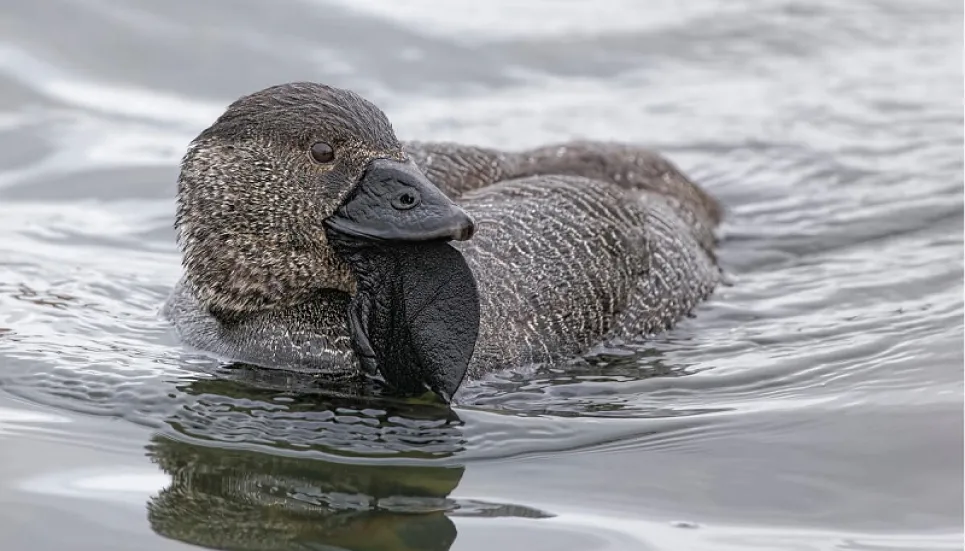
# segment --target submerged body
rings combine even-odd
[[[402,147],[401,159],[411,161],[476,222],[473,238],[451,243],[465,258],[478,288],[479,313],[478,334],[468,365],[469,376],[476,377],[500,368],[571,358],[610,338],[633,338],[668,328],[714,290],[720,276],[713,252],[720,210],[716,202],[662,158],[642,148],[618,144],[576,142],[516,153],[449,144],[409,143]],[[361,372],[347,312],[356,288],[342,276],[322,272],[305,281],[298,300],[266,307],[227,311],[202,298],[188,270],[164,309],[187,344],[233,359],[264,366],[309,371],[325,377],[351,377]]]

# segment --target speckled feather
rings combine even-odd
[[[471,377],[504,366],[553,361],[577,355],[600,341],[616,337],[630,339],[668,328],[714,290],[721,276],[713,254],[714,230],[720,219],[720,207],[712,198],[689,181],[670,162],[645,149],[615,143],[575,142],[515,153],[448,144],[410,143],[406,148],[432,181],[454,197],[476,221],[477,233],[471,241],[454,244],[464,253],[479,283],[481,304],[480,335],[470,369]]]
[[[472,240],[453,244],[464,254],[480,288],[480,335],[468,370],[471,378],[504,367],[555,361],[575,356],[607,338],[632,338],[669,328],[713,291],[721,276],[713,254],[715,229],[722,215],[718,204],[665,159],[646,149],[618,143],[573,142],[516,153],[454,144],[410,142],[402,150],[382,112],[356,95],[319,85],[301,84],[293,91],[278,86],[236,102],[225,116],[197,139],[183,162],[179,193],[178,228],[186,272],[164,310],[188,344],[223,356],[267,366],[310,371],[329,377],[352,376],[358,370],[344,316],[355,283],[318,231],[321,220],[335,210],[371,158],[410,156],[437,185],[475,218],[477,230]],[[304,153],[314,139],[334,140],[346,160],[320,173]]]

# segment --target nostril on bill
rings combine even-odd
[[[408,210],[418,205],[421,201],[421,196],[414,188],[396,193],[391,200],[391,206],[397,210]]]

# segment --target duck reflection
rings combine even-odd
[[[429,465],[417,458],[443,459],[464,448],[460,420],[449,408],[331,395],[301,381],[273,382],[212,379],[183,384],[183,405],[166,423],[171,430],[153,437],[147,453],[173,481],[149,501],[148,512],[151,527],[162,536],[210,548],[228,550],[448,550],[456,537],[456,528],[446,514],[459,506],[448,497],[459,483],[465,469],[459,465]]]
[[[421,550],[425,551],[448,550],[456,538],[456,528],[445,512],[455,507],[446,497],[456,488],[464,472],[462,467],[364,465],[285,457],[244,450],[231,450],[198,445],[159,435],[148,448],[151,456],[173,481],[148,503],[148,518],[153,530],[162,536],[210,548],[228,550]]]

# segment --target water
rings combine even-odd
[[[962,9],[953,2],[697,1],[494,2],[455,6],[426,0],[253,2],[8,0],[0,28],[0,549],[219,549],[886,550],[962,549],[963,211]],[[580,137],[632,141],[656,147],[722,200],[728,210],[720,256],[731,282],[678,328],[647,343],[598,350],[577,365],[511,373],[467,388],[451,416],[426,406],[325,395],[295,378],[225,369],[179,346],[155,313],[180,273],[172,226],[177,163],[187,143],[234,98],[272,84],[306,78],[354,89],[384,107],[401,138],[452,140],[514,149]]]

